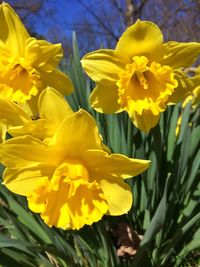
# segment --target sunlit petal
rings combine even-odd
[[[123,69],[126,62],[124,58],[120,56],[113,50],[105,49],[101,49],[103,50],[98,50],[94,52],[89,53],[84,56],[81,61],[83,67],[87,74],[95,81],[104,85],[113,85],[116,81],[118,77],[118,73],[120,73]]]
[[[84,153],[84,159],[89,167],[92,173],[98,173],[102,175],[103,178],[105,176],[103,175],[116,177],[124,179],[136,176],[147,169],[149,165],[149,161],[136,159],[131,159],[123,155],[119,154],[110,154],[110,155],[104,151],[100,150],[89,150]]]
[[[49,72],[40,72],[43,88],[49,87],[48,86],[53,88],[57,90],[63,95],[68,95],[74,91],[73,86],[71,81],[67,75],[62,72],[58,70],[53,70]]]
[[[57,128],[61,123],[67,116],[72,114],[73,112],[68,103],[66,99],[55,90],[52,88],[48,87],[47,89],[42,92],[39,98],[39,109],[40,117],[45,119],[50,122]]]
[[[106,86],[102,84],[97,84],[97,85],[90,95],[90,103],[93,108],[97,111],[103,113],[114,113],[123,111],[123,110],[118,102],[118,89],[117,85],[114,84],[109,86]]]
[[[160,46],[161,45],[163,41],[163,37],[162,33],[158,27],[158,26],[153,23],[149,21],[143,21],[137,20],[137,22],[131,26],[123,33],[118,42],[116,47],[116,51],[120,52],[120,54],[123,54],[128,56],[131,58],[136,55],[145,55],[150,53]]]
[[[82,151],[84,151],[90,148],[97,149],[102,148],[101,143],[101,138],[98,132],[98,129],[96,124],[93,118],[86,111],[82,110],[79,111],[67,117],[63,122],[63,123],[55,136],[55,145],[57,146],[61,146],[65,147],[65,153],[71,156],[76,157],[80,157]]]
[[[101,187],[108,204],[109,208],[107,214],[113,215],[115,216],[124,214],[128,212],[132,206],[133,198],[130,186],[122,180],[121,180],[116,177],[116,178],[104,175],[105,176],[99,176],[98,180],[98,176],[95,176]]]
[[[33,163],[19,169],[17,168],[7,168],[3,174],[4,184],[9,190],[15,193],[26,196],[28,195],[38,188],[40,188],[42,183],[52,176],[53,171],[55,167],[53,166],[40,163]]]
[[[6,48],[12,51],[13,55],[15,56],[22,57],[24,56],[25,48],[25,42],[29,35],[26,30],[23,24],[16,13],[13,10],[8,4],[4,3],[3,2],[0,6],[0,19],[1,23],[0,38],[4,43]]]
[[[200,53],[200,43],[195,42],[181,43],[173,41],[171,41],[164,44],[164,48],[163,53],[165,55],[163,59],[161,60],[157,59],[162,63],[160,64],[168,65],[175,69],[183,67],[188,67],[192,65],[196,60]]]
[[[63,52],[61,44],[52,44],[44,40],[38,40],[34,38],[30,38],[26,40],[25,56],[31,65],[36,68],[39,68],[44,71],[50,71],[54,69],[58,64],[62,58],[63,56]]]
[[[4,120],[8,126],[11,126],[20,125],[30,120],[30,119],[26,112],[20,106],[13,102],[6,99],[7,98],[0,97],[0,120]]]
[[[129,115],[134,125],[141,130],[146,133],[148,133],[150,129],[154,127],[158,124],[160,117],[160,115],[154,115],[151,110],[144,110],[142,114],[141,115],[136,112],[133,112],[129,113]]]
[[[14,137],[26,135],[30,135],[41,140],[45,140],[44,139],[49,137],[50,139],[55,133],[55,125],[49,122],[45,119],[31,120],[30,118],[30,120],[21,125],[12,127],[10,126],[8,129],[8,133],[12,136]]]
[[[7,127],[6,123],[0,121],[0,143],[4,142],[6,139],[6,135]]]
[[[37,139],[30,136],[21,136],[19,137],[13,138],[8,140],[3,144],[0,145],[0,159],[2,163],[8,167],[13,168],[18,168],[26,166],[31,163],[34,162],[41,162],[46,163],[48,162],[52,164],[52,165],[56,165],[59,160],[60,160],[59,155],[59,149],[58,151],[54,148],[50,147],[46,144]]]

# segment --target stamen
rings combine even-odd
[[[147,80],[144,75],[144,73],[136,71],[135,74],[142,88],[146,90],[147,88],[148,90],[148,85]]]

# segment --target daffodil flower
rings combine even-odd
[[[130,188],[124,179],[135,176],[147,169],[150,161],[129,158],[119,154],[110,154],[103,150],[101,136],[99,135],[97,126],[93,118],[85,110],[81,110],[66,117],[56,133],[50,142],[46,143],[30,136],[24,136],[11,139],[0,145],[0,161],[7,167],[4,172],[3,178],[5,186],[13,192],[27,197],[29,206],[32,211],[39,213],[41,217],[50,227],[54,226],[66,229],[79,229],[85,225],[89,225],[101,219],[103,215],[120,215],[128,212],[132,204],[132,193]]]
[[[182,109],[177,121],[176,134],[177,138],[178,137],[180,130],[180,129],[182,122],[182,115],[187,104],[191,103],[191,108],[194,109],[199,105],[200,101],[200,66],[196,67],[194,67],[186,69],[185,71],[190,77],[191,87],[190,85],[190,90],[188,90],[182,102]],[[190,127],[192,126],[192,122],[189,122],[188,125]]]
[[[181,100],[187,91],[188,78],[182,70],[182,68],[187,67],[193,64],[200,52],[200,44],[195,42],[187,43],[179,43],[174,41],[163,43],[163,36],[159,28],[152,22],[138,20],[135,24],[130,27],[123,33],[116,46],[115,50],[107,49],[102,49],[89,53],[82,58],[82,65],[87,74],[96,82],[96,87],[93,91],[90,97],[90,102],[93,108],[99,112],[104,113],[115,113],[123,111],[127,112],[135,126],[146,133],[159,122],[160,113],[164,111],[169,103],[175,103]]]
[[[190,79],[193,84],[190,91],[187,92],[187,94],[184,99],[182,104],[183,108],[190,102],[191,102],[193,108],[195,108],[200,102],[200,66],[197,66],[199,67],[188,69],[187,71],[190,75],[190,73],[193,74]]]
[[[39,110],[38,118],[32,113],[28,106],[22,107],[15,103],[11,101],[0,96],[0,118],[1,132],[0,130],[1,141],[5,141],[6,130],[12,137],[20,136],[28,134],[41,140],[53,137],[60,125],[66,117],[72,114],[73,112],[68,103],[60,93],[52,88],[48,87],[40,94],[38,101],[38,112]]]
[[[67,76],[58,70],[56,68],[63,55],[61,44],[50,44],[49,42],[42,40],[37,40],[29,35],[20,19],[10,6],[3,2],[0,6],[0,19],[1,23],[0,38],[0,95],[1,95],[10,100],[17,102],[24,102],[31,99],[48,86],[52,86],[64,95],[71,93],[73,89],[71,82]]]

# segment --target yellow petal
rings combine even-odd
[[[20,126],[9,127],[8,132],[8,133],[14,137],[26,135],[30,135],[41,140],[44,140],[45,138],[52,137],[55,133],[56,130],[54,125],[46,120],[44,119],[40,119],[36,120],[32,120],[28,121],[22,125]]]
[[[26,166],[31,163],[35,162],[39,162],[48,163],[52,165],[57,165],[60,160],[59,153],[60,151],[52,148],[45,144],[39,140],[30,136],[21,136],[23,137],[18,137],[7,140],[6,142],[0,145],[0,159],[1,163],[7,167],[14,168],[18,168]]]
[[[107,201],[108,205],[108,210],[107,214],[115,216],[121,215],[127,213],[130,209],[131,208],[133,199],[132,198],[132,193],[130,188],[129,185],[122,180],[118,178],[102,176],[99,176],[99,179],[96,175],[96,179],[100,185],[100,186]]]
[[[136,55],[143,55],[148,54],[152,52],[161,45],[163,41],[163,37],[162,33],[158,27],[158,26],[153,23],[149,21],[143,21],[137,20],[137,22],[128,28],[122,35],[117,44],[116,49],[120,54],[124,54],[130,57],[131,58]]]
[[[37,118],[39,113],[38,104],[39,94],[35,95],[37,96],[32,96],[31,99],[30,99],[23,103],[19,103],[31,118],[35,118],[35,117]]]
[[[4,142],[6,139],[7,126],[4,122],[0,122],[0,143]]]
[[[180,43],[172,41],[169,42],[163,45],[164,51],[163,49],[164,59],[159,61],[161,62],[160,63],[164,65],[168,65],[174,69],[184,67],[188,67],[192,65],[200,54],[200,43],[193,42],[185,43]]]
[[[140,115],[136,112],[132,111],[129,115],[134,125],[142,131],[146,133],[148,133],[150,129],[155,127],[158,123],[160,118],[160,114],[158,115],[154,115],[151,110],[144,110],[142,114],[143,115]]]
[[[148,168],[150,162],[146,160],[144,160],[129,158],[123,155],[119,154],[109,154],[102,150],[92,150],[92,149],[87,151],[83,154],[84,159],[87,164],[88,167],[93,174],[97,173],[101,174],[102,179],[104,179],[104,175],[114,177],[125,179],[128,178],[133,177],[139,174],[144,171]]]
[[[191,82],[190,91],[188,91],[187,96],[182,104],[183,108],[186,106],[189,101],[192,101],[192,107],[195,108],[200,102],[200,71],[200,67],[198,67],[194,69],[194,73],[195,75],[190,78]],[[189,72],[191,71],[189,70],[188,70]]]
[[[61,123],[65,118],[73,113],[73,112],[67,101],[68,100],[65,100],[63,96],[58,93],[57,91],[52,88],[49,87],[41,93],[39,99],[38,106],[39,104],[39,109],[40,117],[45,119],[50,122],[55,126],[55,130],[57,130],[57,129]]]
[[[25,42],[29,35],[21,21],[18,16],[8,4],[4,3],[3,2],[0,6],[0,19],[1,23],[0,38],[5,45],[5,46],[12,54],[13,55],[17,57],[22,57],[24,56],[25,46]]]
[[[34,116],[34,113],[32,113],[31,108],[29,104],[29,101],[27,101],[23,103],[18,103],[19,106],[24,110],[26,114],[30,117]],[[35,114],[38,114],[38,110],[37,113]],[[34,98],[35,100],[35,97]]]
[[[119,103],[118,102],[118,88],[115,84],[108,86],[106,86],[102,84],[97,84],[97,85],[90,95],[90,103],[93,108],[97,111],[103,113],[114,113],[123,111],[121,108]]]
[[[50,71],[54,69],[58,64],[62,58],[63,56],[63,52],[61,44],[52,44],[44,40],[38,40],[34,38],[28,38],[26,41],[25,57],[33,67],[38,68],[39,68],[44,71]]]
[[[33,212],[40,213],[44,210],[46,202],[47,194],[48,194],[47,190],[45,186],[45,180],[43,180],[43,183],[44,185],[40,187],[35,190],[27,197],[29,209],[33,211]]]
[[[126,63],[128,63],[123,57],[118,55],[115,50],[103,49],[86,54],[81,61],[83,68],[90,78],[96,82],[98,82],[104,85],[110,85],[115,83],[118,78],[118,73],[120,73],[123,69]]]
[[[17,194],[23,195],[26,196],[30,195],[32,192],[41,186],[41,183],[44,183],[45,180],[52,177],[52,174],[55,167],[53,166],[48,165],[39,163],[35,163],[29,165],[22,168],[8,168],[4,171],[3,178],[5,186],[11,191]]]
[[[68,157],[80,158],[82,151],[89,149],[101,149],[101,138],[98,132],[98,129],[95,121],[90,114],[83,110],[81,110],[69,116],[64,120],[55,137],[55,146],[59,146],[63,148],[65,152]]]
[[[2,97],[0,97],[0,120],[5,120],[8,126],[13,126],[18,125],[16,126],[22,125],[26,122],[30,120],[30,119],[26,112],[18,105],[17,104]]]
[[[189,77],[188,77],[186,73],[180,70],[175,70],[174,73],[175,74],[174,77],[178,82],[178,86],[175,89],[173,93],[169,98],[168,100],[170,104],[178,103],[179,102],[183,100],[186,96],[186,95],[190,93],[193,88],[194,84],[192,79]]]
[[[61,93],[63,95],[68,95],[74,91],[72,83],[70,80],[68,76],[60,71],[56,70],[53,70],[49,72],[41,72],[40,75],[42,82],[43,88],[45,88],[49,86],[55,89]]]
[[[120,215],[128,212],[131,207],[132,203],[132,195],[130,187],[121,179],[129,178],[137,175],[147,169],[149,165],[149,161],[143,160],[134,159],[130,159],[125,156],[118,154],[114,154],[108,155],[105,151],[89,150],[84,153],[84,159],[90,171],[90,178],[98,182],[102,190],[107,201],[109,207],[108,214],[113,215]]]

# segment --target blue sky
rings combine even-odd
[[[72,29],[68,26],[67,28],[66,25],[70,24],[74,21],[75,21],[77,17],[79,17],[82,11],[82,7],[75,1],[65,0],[57,0],[55,1],[45,1],[44,6],[44,7],[39,13],[39,20],[37,21],[33,18],[32,18],[35,22],[35,28],[42,33],[45,33],[50,27],[58,25],[56,26],[61,27],[64,32],[67,32],[68,35],[71,34]],[[54,8],[54,12],[52,12],[50,17],[46,17],[45,10],[49,11],[47,10],[51,7]]]
[[[94,24],[98,22],[83,8],[79,2],[80,0],[43,0],[43,7],[36,13],[29,13],[29,16],[24,20],[29,30],[34,34],[36,33],[51,42],[61,42],[67,45],[71,43],[72,32],[74,29],[73,25],[83,23],[86,15],[89,23]],[[141,14],[140,18],[146,20],[150,20],[156,23],[162,30],[166,40],[187,41],[200,41],[200,16],[194,0],[178,0],[177,2],[158,0],[148,0]],[[117,37],[119,38],[125,28],[122,24],[119,17],[115,15],[113,8],[111,5],[111,0],[81,0],[84,4],[88,5],[91,4],[92,9],[106,24]],[[91,50],[97,49],[102,46],[112,48],[113,44],[104,44],[104,40],[106,39],[106,35],[99,34],[99,28],[93,28],[93,40],[88,41],[87,35],[84,35],[84,30],[78,34],[78,39],[81,43],[80,48],[88,53]],[[42,0],[7,0],[7,2],[14,6],[16,5],[23,7],[23,4],[32,7]],[[17,7],[16,11],[23,19],[24,11]],[[106,9],[107,17],[102,15],[101,8],[103,7]],[[124,9],[124,0],[117,0],[116,2],[120,2]],[[111,22],[113,18],[114,23]],[[88,48],[86,46],[88,42]]]
[[[79,17],[83,11],[83,9],[79,3],[75,0],[74,1],[68,0],[44,0],[42,9],[35,13],[30,14],[25,22],[27,25],[27,27],[31,27],[31,30],[38,33],[42,35],[46,35],[49,29],[53,27],[57,27],[62,28],[62,31],[69,36],[72,34],[73,29],[70,25],[77,20],[75,19]],[[23,18],[25,13],[23,9],[23,0],[6,0],[12,7],[19,6],[16,10],[19,15]],[[41,0],[28,0],[27,5],[34,5]]]

